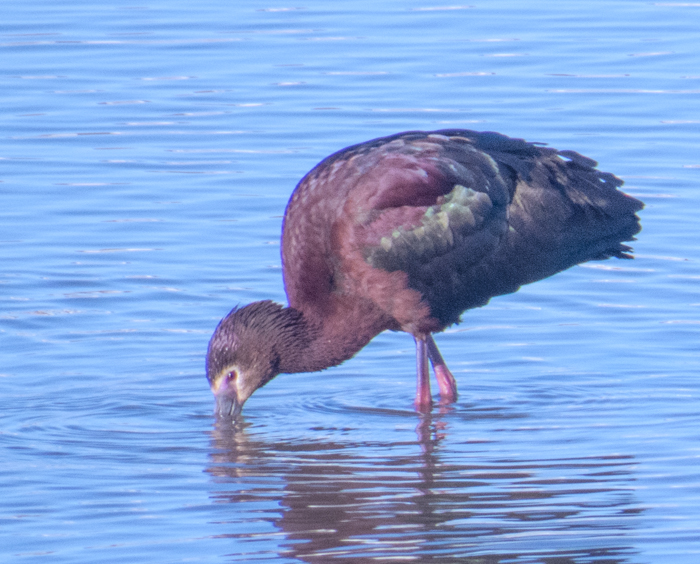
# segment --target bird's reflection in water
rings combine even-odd
[[[559,564],[590,562],[623,563],[635,558],[625,534],[635,528],[637,508],[631,486],[634,460],[626,456],[605,456],[568,459],[549,457],[544,452],[540,459],[489,455],[489,444],[450,439],[446,414],[424,415],[417,429],[418,441],[348,440],[353,431],[322,429],[301,439],[274,439],[265,427],[218,421],[212,433],[211,464],[207,470],[217,482],[216,501],[231,504],[230,516],[212,534],[242,541],[267,536],[266,552],[319,564],[333,559],[398,561],[473,562],[493,564],[503,562],[555,562]],[[255,507],[253,519],[273,527],[277,534],[251,531],[251,515],[242,508]]]
[[[455,410],[451,405],[440,405],[438,409],[438,417],[431,411],[423,414],[420,418],[420,420],[416,427],[416,431],[418,443],[425,454],[430,454],[440,441],[447,437],[447,433],[448,425],[443,416],[445,416]]]

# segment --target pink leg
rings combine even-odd
[[[456,401],[458,397],[456,380],[448,368],[438,349],[436,344],[430,333],[426,338],[427,352],[433,367],[440,391],[441,403],[452,403]]]
[[[415,402],[416,411],[425,412],[430,410],[432,403],[430,387],[428,359],[428,353],[425,339],[415,338],[416,346],[417,374],[417,386]]]

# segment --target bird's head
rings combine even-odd
[[[284,358],[288,342],[294,340],[294,327],[300,324],[301,314],[290,308],[286,308],[271,301],[259,301],[240,308],[234,308],[218,325],[209,343],[206,361],[206,375],[216,399],[218,414],[234,417],[238,415],[247,399],[258,389],[284,370]]]

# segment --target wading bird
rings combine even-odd
[[[268,300],[233,309],[217,326],[208,346],[206,371],[220,414],[236,416],[252,393],[281,373],[320,371],[349,359],[384,330],[404,331],[414,336],[417,354],[416,408],[423,412],[431,406],[428,360],[433,366],[443,403],[457,399],[457,386],[431,335],[459,321],[464,310],[486,305],[492,297],[517,291],[520,286],[540,280],[582,262],[613,257],[632,259],[627,242],[641,229],[637,214],[644,204],[617,189],[623,182],[612,174],[596,170],[597,162],[571,151],[561,151],[495,133],[464,130],[443,130],[431,132],[406,132],[348,147],[324,159],[299,182],[286,208],[282,237],[282,262],[288,308]]]

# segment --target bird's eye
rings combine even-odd
[[[236,379],[237,375],[236,371],[232,371],[228,373],[226,377],[227,381],[233,381]]]

